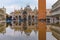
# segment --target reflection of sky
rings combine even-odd
[[[23,31],[22,35],[20,31],[14,31],[14,29],[10,29],[10,27],[8,27],[7,29],[6,27],[6,32],[3,36],[3,34],[0,34],[0,40],[38,40],[38,31],[36,34],[33,30],[30,35],[31,36],[27,36]],[[46,40],[56,40],[52,35],[52,33],[50,32],[46,32]]]
[[[12,31],[12,28],[11,30],[9,26],[7,29],[6,27],[6,32],[3,36],[3,34],[0,34],[0,40],[38,40],[38,33],[35,33],[33,30],[30,35],[31,36],[27,36],[23,31],[22,35],[20,31],[14,31],[14,28]]]
[[[52,32],[46,32],[46,40],[58,40],[52,36]]]

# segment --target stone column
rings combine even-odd
[[[50,17],[50,23],[53,24],[54,22],[54,18],[52,17]]]
[[[60,23],[60,15],[59,17],[59,25]]]
[[[54,19],[54,23],[56,24],[57,20],[56,21],[56,16]]]

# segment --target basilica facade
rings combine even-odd
[[[14,20],[16,23],[18,20],[18,23],[24,22],[26,25],[26,23],[29,24],[27,23],[31,24],[32,22],[32,24],[37,22],[37,20],[38,12],[36,6],[33,11],[30,6],[31,5],[27,5],[24,9],[22,8],[19,10],[14,10],[14,12],[11,12],[10,15],[12,18],[14,24]]]

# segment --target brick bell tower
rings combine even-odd
[[[46,21],[45,23],[46,19],[45,21],[46,17],[46,0],[38,0],[38,21],[39,19],[38,28],[38,39],[41,40],[46,40]],[[39,21],[42,20],[44,22]]]
[[[38,19],[45,19],[46,17],[46,0],[38,0],[38,11],[39,15],[38,13]]]

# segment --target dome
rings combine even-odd
[[[27,7],[30,7],[30,5],[27,5]]]
[[[30,6],[31,5],[28,5],[23,9],[27,11],[32,11],[32,10]]]

